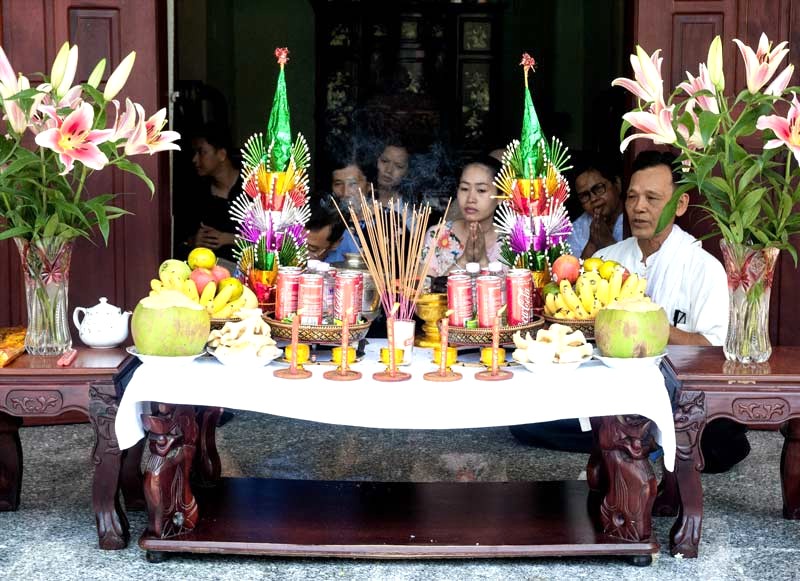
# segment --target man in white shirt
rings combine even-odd
[[[635,161],[625,204],[632,233],[632,237],[600,250],[595,255],[607,260],[615,260],[631,271],[647,279],[647,294],[665,309],[671,324],[669,344],[721,346],[725,340],[728,322],[728,299],[727,278],[723,267],[717,259],[703,249],[699,241],[676,225],[673,217],[660,232],[656,232],[657,223],[675,188],[673,169],[669,164],[672,155],[654,151],[641,152]],[[675,216],[681,216],[687,211],[689,195],[684,193],[678,201]]]
[[[722,346],[727,332],[728,304],[727,278],[721,263],[702,248],[699,241],[674,224],[675,216],[682,216],[688,207],[689,195],[684,193],[679,199],[675,213],[661,231],[656,232],[656,227],[680,177],[673,154],[655,151],[644,151],[639,154],[634,162],[625,205],[633,236],[600,251],[595,255],[618,262],[629,270],[647,278],[647,294],[665,309],[671,324],[669,344]],[[701,448],[706,464],[706,472],[724,472],[748,455],[750,450],[745,427],[730,420],[720,419],[707,425],[701,440]],[[592,445],[591,432],[579,433],[577,419],[510,427],[512,434],[522,442],[543,447],[573,451],[589,451]]]

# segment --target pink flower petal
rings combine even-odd
[[[91,169],[100,170],[108,164],[108,159],[94,143],[86,142],[70,151],[70,155],[76,160],[79,161]]]
[[[1,83],[9,87],[16,86],[17,82],[15,73],[2,47],[0,47],[0,83]]]
[[[38,145],[55,151],[61,153],[62,149],[59,144],[60,132],[57,128],[51,128],[39,133],[35,138],[35,143]]]
[[[80,107],[69,114],[64,120],[61,126],[61,132],[64,134],[80,134],[90,131],[93,123],[94,113],[92,106],[84,102]]]

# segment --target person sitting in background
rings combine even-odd
[[[588,159],[576,168],[575,193],[584,211],[573,223],[573,231],[568,240],[572,253],[583,258],[588,258],[596,252],[621,240],[623,236],[623,203],[621,193],[621,177],[617,169],[607,160],[596,158]]]
[[[407,146],[403,144],[398,140],[389,140],[376,160],[376,198],[382,203],[387,204],[390,199],[394,199],[396,205],[403,199],[402,184],[403,179],[409,174],[410,152]]]
[[[358,253],[359,249],[338,213],[327,208],[321,204],[317,204],[312,209],[312,213],[306,225],[308,231],[307,242],[308,258],[324,261],[330,263],[340,263],[346,260],[345,253]]]
[[[461,173],[457,193],[457,202],[463,218],[445,222],[439,240],[435,239],[435,227],[430,228],[426,234],[423,258],[431,251],[435,253],[430,266],[429,276],[436,277],[447,275],[451,270],[464,267],[467,262],[476,262],[485,267],[490,262],[500,260],[500,244],[493,223],[495,211],[499,203],[497,188],[494,184],[494,178],[500,170],[501,165],[494,157],[484,156],[465,165]]]
[[[233,260],[236,225],[229,213],[231,205],[243,187],[239,171],[232,155],[235,150],[227,130],[217,125],[209,124],[202,127],[192,138],[193,164],[202,184],[194,202],[194,211],[191,218],[193,234],[183,242],[184,255],[194,247],[200,246],[212,249],[220,257]]]

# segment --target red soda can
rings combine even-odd
[[[296,267],[279,267],[276,282],[275,317],[276,320],[281,320],[288,317],[297,311],[299,282],[301,273],[300,269]]]
[[[345,274],[352,276],[356,279],[356,286],[355,293],[353,296],[353,308],[355,313],[360,313],[365,311],[369,311],[371,306],[365,296],[364,285],[364,276],[363,272],[354,270],[341,271],[340,276]]]
[[[531,274],[527,269],[511,269],[506,276],[506,306],[507,323],[510,327],[531,323],[533,314],[533,305],[532,300],[533,294],[533,284]]]
[[[348,308],[352,309],[349,319],[350,324],[356,323],[360,311],[361,303],[357,290],[358,277],[354,274],[342,272],[335,279],[334,291],[333,314],[335,319],[345,321],[346,312]]]
[[[448,310],[452,310],[449,320],[449,324],[458,327],[464,327],[467,321],[472,319],[473,311],[471,281],[471,277],[467,275],[449,275],[447,281]]]
[[[301,274],[299,278],[298,299],[298,310],[302,308],[300,323],[307,325],[318,325],[322,324],[323,307],[323,277],[318,274]]]
[[[476,281],[477,287],[477,319],[478,327],[483,328],[492,327],[498,311],[502,305],[501,281],[498,277],[492,276],[479,276]]]

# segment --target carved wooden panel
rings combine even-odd
[[[119,10],[110,9],[77,7],[69,9],[69,24],[71,40],[81,48],[77,77],[82,83],[88,78],[94,66],[101,58],[105,58],[112,63],[118,63],[123,56],[120,52],[120,25]],[[113,69],[107,65],[103,77],[105,81]]]
[[[785,420],[789,415],[791,407],[787,401],[781,398],[740,398],[733,401],[732,406],[732,412],[735,417],[745,422],[762,421],[775,422]]]
[[[724,15],[720,13],[704,13],[702,14],[676,14],[673,18],[673,34],[671,60],[671,82],[666,84],[665,90],[669,90],[681,82],[686,76],[686,70],[697,76],[698,63],[705,62],[707,55],[707,48],[715,36],[723,34]]]
[[[50,389],[51,390],[14,390],[9,392],[6,397],[5,403],[5,407],[12,412],[19,415],[57,415],[60,411],[63,405],[63,399],[62,395],[59,391]]]

